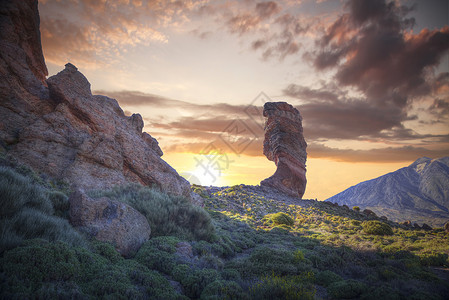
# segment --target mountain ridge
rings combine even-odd
[[[362,209],[369,209],[378,214],[382,214],[396,221],[405,221],[409,219],[415,222],[424,223],[429,223],[435,226],[440,226],[446,222],[449,218],[449,157],[444,157],[436,159],[432,159],[427,157],[421,157],[408,166],[367,181],[362,182],[347,189],[325,200],[343,205],[358,206]]]

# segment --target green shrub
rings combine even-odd
[[[391,227],[387,224],[379,221],[375,221],[374,220],[370,221],[367,221],[362,224],[364,232],[367,234],[378,235],[393,235],[393,231]]]
[[[290,226],[294,225],[294,221],[292,217],[291,217],[287,214],[283,212],[279,212],[274,214],[269,214],[264,217],[264,219],[268,221],[270,223],[276,226],[287,225],[285,226]]]
[[[70,206],[69,199],[68,201],[68,196],[64,193],[60,191],[49,191],[48,193],[48,197],[50,200],[52,204],[55,211],[55,215],[68,219],[68,214]]]
[[[351,224],[354,226],[358,226],[362,223],[360,221],[356,220],[351,220]]]
[[[0,211],[0,218],[3,219],[12,217],[19,211],[24,208],[32,208],[40,211],[48,215],[52,215],[54,211],[52,204],[46,193],[46,189],[41,186],[36,184],[30,179],[16,172],[14,169],[6,167],[0,167],[0,207],[3,207]]]
[[[307,273],[303,275],[279,277],[274,275],[263,277],[259,283],[250,288],[250,292],[252,299],[288,299],[286,300],[295,299],[314,299],[316,290],[311,283],[313,280],[313,273]]]
[[[424,252],[426,253],[419,254],[419,256],[420,262],[422,266],[448,266],[449,262],[448,261],[448,255],[444,253],[432,252]]]
[[[84,293],[83,293],[79,286],[75,282],[71,281],[58,281],[54,282],[46,282],[42,284],[43,285],[32,294],[32,298],[39,299],[86,299],[89,297]]]
[[[352,280],[345,280],[341,281],[335,282],[328,286],[327,290],[330,296],[337,299],[353,299],[358,297],[367,289],[366,285],[358,281]]]
[[[172,287],[167,279],[156,271],[151,270],[134,260],[116,257],[114,250],[109,244],[96,242],[92,247],[96,253],[80,247],[73,247],[63,242],[55,242],[51,243],[42,239],[26,240],[23,245],[5,252],[0,260],[0,289],[6,298],[16,298],[33,299],[42,297],[42,299],[88,298],[141,299],[147,298],[168,299],[183,299]]]
[[[169,243],[160,240],[167,237],[156,237],[145,243],[139,250],[135,256],[136,261],[137,261],[147,267],[147,268],[156,270],[169,275],[171,274],[173,269],[176,265],[174,251],[175,253],[176,248],[171,248]]]
[[[243,299],[247,299],[247,295],[245,295],[243,290],[235,281],[216,280],[205,287],[202,292],[200,298],[202,300],[210,300],[233,299],[238,300]]]
[[[233,269],[224,269],[223,271],[222,269],[221,275],[223,279],[231,281],[237,281],[241,280],[241,276],[239,272],[237,270]]]
[[[217,280],[221,280],[221,276],[216,270],[212,269],[198,269],[196,270],[191,268],[187,265],[177,265],[173,270],[173,278],[179,282],[180,282],[184,289],[185,294],[190,298],[199,298],[206,286]]]
[[[359,212],[360,212],[360,207],[358,206],[354,206],[353,209],[354,211]]]
[[[364,293],[361,297],[362,300],[376,300],[380,299],[385,300],[399,300],[401,299],[401,295],[396,291],[392,288],[386,285],[382,285],[378,287],[373,287],[369,289],[366,293]]]
[[[236,269],[244,277],[262,276],[277,275],[295,275],[298,271],[298,265],[295,259],[293,252],[281,249],[273,249],[266,247],[262,247],[254,249],[250,256],[243,259],[237,259],[228,263],[226,267]]]
[[[331,284],[335,282],[342,281],[343,279],[341,276],[329,270],[325,270],[321,272],[319,272],[316,276],[316,283],[323,286],[327,287]]]
[[[400,270],[397,270],[391,266],[381,266],[377,271],[380,279],[387,281],[400,277],[399,276],[397,272]]]
[[[301,250],[297,250],[295,251],[294,252],[294,261],[297,263],[301,263],[305,261],[305,257],[303,252]]]
[[[56,207],[56,212],[67,210],[68,197],[58,191],[50,190],[38,183],[33,179],[20,174],[14,169],[7,167],[0,167],[0,207],[3,207],[0,211],[0,252],[18,246],[26,239],[42,238],[51,241],[64,241],[72,245],[86,246],[86,240],[69,224],[67,220],[53,215]]]
[[[203,209],[190,203],[187,199],[183,197],[170,195],[153,188],[144,187],[137,184],[131,184],[129,185],[116,187],[111,190],[105,191],[97,191],[89,193],[92,197],[97,198],[105,196],[128,204],[144,215],[147,219],[150,225],[153,236],[174,235],[186,239],[197,239],[210,240],[213,238],[215,230],[209,214]]]
[[[124,258],[120,255],[112,244],[106,242],[102,242],[95,239],[91,241],[91,247],[94,252],[108,259],[110,262],[114,263],[118,262]]]
[[[38,284],[45,281],[65,281],[75,279],[80,276],[80,263],[74,250],[70,249],[66,243],[59,242],[51,243],[44,240],[29,240],[24,243],[24,246],[15,248],[5,252],[1,260],[1,271],[11,276],[15,276],[18,278],[25,279],[33,284]]]

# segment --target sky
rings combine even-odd
[[[50,76],[62,70],[67,62],[74,64],[90,81],[93,93],[105,95],[117,100],[126,114],[141,113],[145,123],[144,130],[157,139],[164,154],[162,158],[193,184],[224,186],[244,183],[255,185],[273,174],[277,167],[262,154],[264,138],[262,108],[267,101],[286,101],[299,109],[303,119],[304,135],[308,145],[306,198],[323,200],[355,184],[396,170],[423,156],[434,158],[449,156],[449,1],[445,0],[327,0],[272,1],[252,0],[234,1],[190,0],[186,1],[136,0],[40,0],[39,4],[42,45]]]

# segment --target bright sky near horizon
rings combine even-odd
[[[308,144],[307,183],[305,198],[325,199],[359,182],[379,176],[405,166],[422,156],[435,157],[449,156],[449,0],[299,0],[268,1],[256,0],[231,1],[193,0],[184,1],[140,0],[41,0],[39,4],[43,50],[50,76],[61,71],[67,62],[74,63],[90,82],[93,92],[117,99],[126,114],[140,113],[145,121],[145,130],[158,140],[164,154],[163,159],[193,183],[208,185],[256,184],[273,174],[277,167],[262,154],[263,130],[262,104],[267,101],[288,101],[302,113],[305,138]]]

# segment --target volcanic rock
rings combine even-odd
[[[412,224],[410,220],[407,220],[401,223],[401,224],[405,226],[410,227],[412,226]]]
[[[147,133],[141,131],[144,125],[141,115],[126,116],[115,99],[97,95],[92,95],[89,82],[72,64],[67,63],[64,70],[46,80],[47,71],[41,49],[37,0],[14,0],[0,2],[0,85],[0,151],[4,150],[8,156],[39,171],[56,178],[64,179],[74,187],[86,190],[110,188],[115,185],[131,182],[157,186],[166,192],[187,197],[197,204],[201,204],[201,198],[191,192],[189,183],[161,158],[163,153],[156,140]]]
[[[145,242],[149,239],[151,231],[149,223],[145,217],[127,204],[109,199],[105,197],[93,200],[82,191],[78,190],[71,194],[69,199],[70,205],[70,221],[73,226],[93,237],[99,240],[112,243],[120,254],[127,257],[133,255],[141,246]]]
[[[432,227],[425,223],[423,223],[422,228],[422,229],[427,230],[432,230]]]
[[[262,181],[260,185],[269,186],[291,196],[302,198],[305,191],[306,183],[306,162],[307,156],[306,149],[307,145],[303,136],[302,118],[298,110],[291,105],[285,102],[267,102],[264,106],[263,114],[266,118],[265,129],[265,134],[263,150],[264,155],[270,160],[275,162],[277,169],[275,173],[270,177]]]

